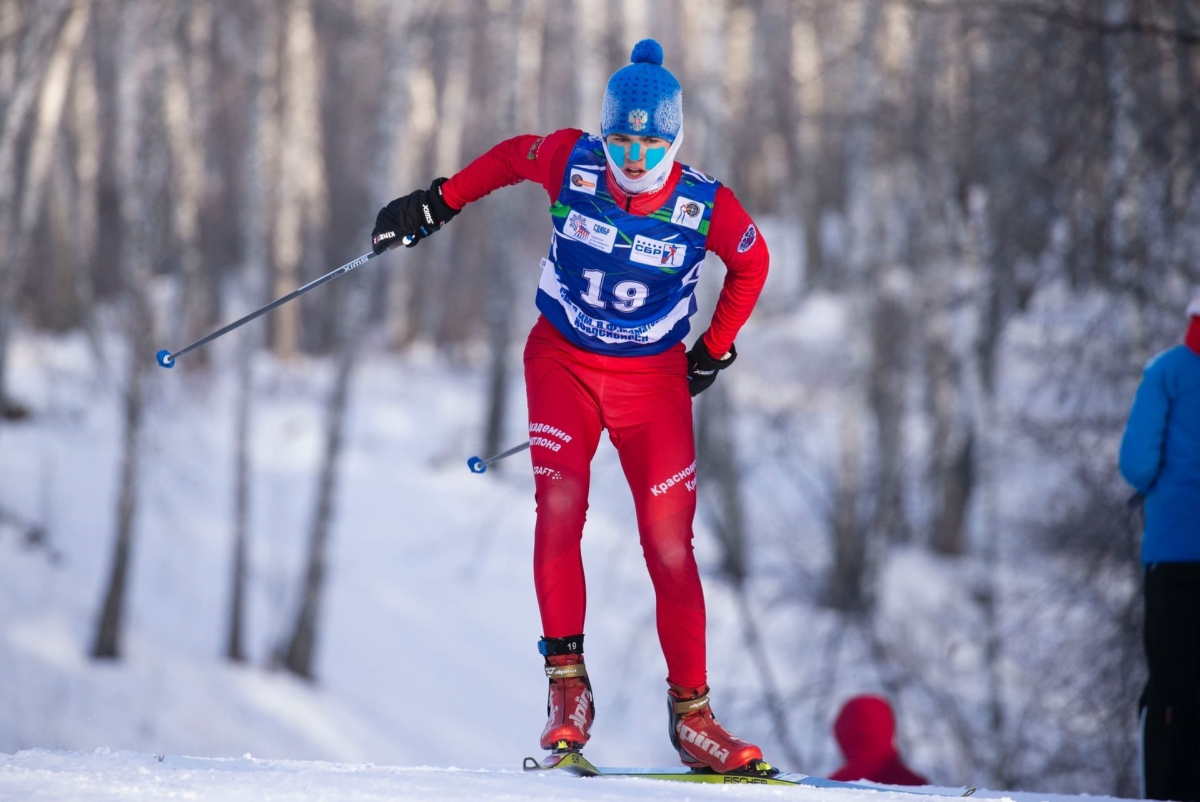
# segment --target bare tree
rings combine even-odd
[[[5,254],[0,266],[0,413],[0,417],[21,417],[25,411],[9,401],[6,389],[7,357],[18,292],[23,284],[34,226],[38,220],[60,125],[71,72],[71,65],[86,30],[90,9],[88,3],[77,3],[68,12],[65,2],[44,4],[30,11],[30,17],[15,64],[14,86],[3,108],[3,117],[0,121],[0,250]],[[35,130],[23,177],[17,160],[19,141],[37,102]],[[9,9],[14,25],[20,25],[18,6]],[[49,47],[64,13],[68,18],[58,31],[56,45]],[[17,186],[23,186],[22,195],[16,196]]]
[[[161,93],[161,68],[150,44],[162,25],[162,13],[148,4],[132,0],[122,8],[118,45],[120,57],[117,93],[116,154],[121,193],[121,218],[124,229],[122,268],[125,334],[127,343],[126,372],[123,389],[122,446],[114,553],[91,652],[96,659],[120,658],[125,603],[136,530],[146,408],[147,377],[154,348],[154,316],[150,301],[151,253],[156,221],[149,204],[150,193],[162,179],[165,169],[160,148],[147,146],[153,118],[142,111],[151,88]]]
[[[491,247],[492,259],[480,254],[487,262],[489,298],[486,302],[487,334],[489,352],[488,401],[485,426],[484,453],[491,455],[502,450],[508,407],[508,388],[511,371],[510,362],[516,299],[512,280],[519,257],[519,214],[515,203],[497,205],[492,225],[495,235]],[[503,1],[490,3],[491,63],[488,79],[496,84],[489,92],[488,115],[503,131],[512,132],[519,117],[525,125],[535,125],[529,105],[518,110],[518,73],[524,66],[525,80],[536,80],[537,75],[523,58],[501,44],[520,37],[528,47],[540,45],[544,23],[544,3],[534,0],[521,9],[521,17],[517,16],[518,9]]]
[[[203,273],[204,264],[200,246],[200,214],[205,188],[209,96],[212,81],[211,56],[214,13],[209,0],[194,0],[176,7],[177,18],[172,26],[184,32],[170,36],[167,43],[166,86],[164,109],[175,185],[173,196],[174,230],[182,279],[180,310],[172,337],[177,343],[194,341],[213,328],[214,316],[206,289]],[[202,349],[183,364],[189,368],[207,364],[209,352]]]
[[[279,161],[278,100],[279,27],[275,0],[258,0],[253,7],[258,19],[256,57],[253,63],[249,83],[250,106],[245,157],[245,232],[246,260],[244,288],[251,305],[265,298],[270,268],[271,208]],[[226,656],[234,663],[246,660],[245,631],[245,604],[249,568],[252,467],[250,442],[253,429],[253,347],[263,342],[259,330],[243,333],[244,343],[237,356],[237,387],[234,432],[235,443],[233,548]]]
[[[280,171],[273,244],[275,260],[274,295],[280,296],[300,286],[301,266],[323,265],[323,249],[318,247],[325,229],[327,188],[325,180],[322,121],[320,111],[318,70],[320,56],[311,0],[287,0],[283,18],[284,30],[282,40],[283,53],[279,75],[281,84]],[[273,347],[284,358],[295,356],[301,347],[301,312],[304,304],[294,303],[280,308],[272,317]]]
[[[318,483],[316,504],[308,542],[308,556],[300,603],[292,633],[283,650],[283,664],[289,671],[310,680],[315,678],[315,660],[319,618],[322,606],[328,559],[328,546],[335,517],[338,472],[345,442],[352,383],[361,350],[361,338],[367,320],[369,285],[364,276],[355,276],[361,280],[347,284],[336,317],[336,370],[325,414],[324,446]],[[398,93],[382,106],[374,122],[373,151],[380,162],[372,171],[372,197],[385,193],[391,172],[388,168],[389,146],[395,131],[401,128],[408,111],[403,94]],[[403,74],[410,66],[411,50],[396,44],[424,33],[420,14],[392,13],[389,17],[388,34],[393,46],[389,70]]]

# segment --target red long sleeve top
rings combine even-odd
[[[708,352],[719,359],[726,354],[755,306],[767,276],[770,255],[763,237],[732,191],[723,185],[716,192],[706,248],[721,258],[728,271],[708,330],[702,337]],[[543,137],[524,135],[503,141],[450,178],[442,187],[443,197],[454,208],[460,209],[500,188],[528,180],[542,184],[552,203],[557,200],[571,152],[583,132],[577,129],[563,129]],[[620,188],[610,170],[606,171],[606,185],[616,202],[633,214],[646,215],[658,209],[673,192],[683,168],[676,162],[665,185],[656,192],[630,195]]]

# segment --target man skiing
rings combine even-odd
[[[599,138],[570,128],[541,137],[526,135],[504,141],[452,177],[388,203],[378,214],[372,244],[377,253],[404,240],[410,248],[451,220],[463,207],[501,187],[527,180],[539,182],[549,194],[553,234],[536,295],[541,317],[529,335],[524,358],[536,500],[534,578],[544,633],[539,643],[549,681],[549,719],[541,737],[542,749],[579,751],[590,738],[595,709],[583,656],[585,585],[580,546],[588,500],[591,461],[603,430],[607,428],[634,496],[641,543],[655,591],[657,628],[667,667],[670,737],[685,766],[724,772],[760,767],[761,749],[728,733],[716,720],[709,704],[706,670],[704,597],[692,548],[696,472],[691,400],[737,358],[733,342],[756,302],[766,278],[769,255],[761,235],[732,192],[713,179],[674,160],[683,139],[681,88],[665,68],[659,42],[644,39],[634,47],[630,63],[607,82]],[[685,354],[683,343],[697,305],[693,294],[708,250],[717,254],[729,269],[709,328]]]

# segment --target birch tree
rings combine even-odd
[[[300,603],[291,635],[284,649],[283,664],[290,671],[307,679],[314,679],[319,621],[324,602],[329,544],[335,522],[339,471],[349,423],[347,419],[352,393],[352,383],[361,352],[361,338],[367,319],[369,284],[364,276],[351,276],[343,294],[336,319],[336,364],[333,384],[325,412],[322,458],[317,487],[316,501],[308,542],[308,553]],[[381,106],[374,124],[372,152],[378,161],[369,173],[372,177],[370,198],[386,193],[390,172],[388,164],[393,133],[402,127],[406,110],[403,93],[398,93]],[[391,43],[388,71],[403,75],[410,67],[411,51],[401,44],[414,34],[409,25],[414,14],[394,12],[388,15],[388,38]]]
[[[17,53],[6,55],[6,70],[11,72],[11,89],[0,120],[0,254],[0,378],[0,417],[24,416],[24,409],[10,402],[7,392],[7,357],[17,299],[28,265],[31,236],[41,210],[41,204],[60,123],[73,59],[86,29],[90,5],[81,1],[72,7],[54,0],[29,9],[29,16]],[[25,165],[17,164],[17,153],[27,122],[36,110],[36,130]],[[12,4],[6,9],[11,31],[20,28],[20,5]],[[17,186],[24,187],[20,196],[16,195]],[[60,26],[64,14],[68,19]]]
[[[271,263],[271,214],[279,166],[278,80],[279,60],[279,27],[276,0],[257,0],[253,6],[257,20],[257,45],[249,82],[250,105],[244,168],[247,176],[243,219],[246,250],[243,286],[250,306],[255,306],[266,299]],[[249,577],[251,490],[252,485],[251,440],[254,409],[253,356],[263,339],[259,328],[242,333],[243,343],[237,354],[237,384],[234,431],[235,444],[233,541],[226,655],[233,663],[246,660],[245,631],[245,602]]]
[[[154,316],[149,296],[155,220],[149,205],[149,193],[161,183],[165,170],[161,151],[147,144],[150,117],[142,112],[148,91],[161,92],[161,68],[156,62],[155,41],[161,35],[162,11],[148,3],[132,0],[122,8],[118,45],[119,61],[116,144],[117,172],[120,184],[120,214],[124,232],[121,256],[123,316],[127,350],[122,399],[122,436],[114,551],[91,652],[96,659],[118,659],[121,655],[124,618],[137,524],[141,475],[144,459],[144,434],[148,372],[153,367],[154,339]]]
[[[490,455],[499,453],[504,446],[504,430],[508,409],[510,361],[516,300],[513,284],[518,259],[520,214],[514,203],[506,203],[496,207],[493,224],[494,258],[487,260],[488,292],[486,303],[487,339],[489,351],[488,392],[484,453]],[[489,118],[494,120],[506,138],[515,133],[518,117],[522,122],[522,130],[529,130],[535,124],[527,101],[518,113],[518,89],[522,84],[518,78],[536,82],[536,61],[514,53],[502,44],[519,38],[523,46],[540,48],[544,23],[544,3],[538,0],[515,4],[505,0],[489,0],[488,6],[491,19],[488,27],[491,45],[489,79],[495,85],[488,91],[489,101],[486,106]]]
[[[173,223],[182,277],[182,286],[176,330],[171,333],[175,342],[191,342],[213,329],[214,315],[208,300],[200,242],[200,214],[205,188],[208,110],[212,76],[210,51],[212,47],[213,9],[210,0],[193,0],[177,6],[175,26],[183,31],[184,45],[179,42],[179,36],[170,36],[166,64],[166,87],[164,109],[174,176]],[[210,351],[202,349],[183,364],[189,368],[208,363]]]
[[[319,53],[311,0],[287,0],[284,16],[282,69],[279,74],[281,89],[280,169],[276,212],[274,219],[273,248],[275,261],[274,296],[281,296],[299,287],[302,267],[324,264],[321,244],[327,214],[322,125],[319,94]],[[302,302],[282,306],[272,317],[273,347],[282,358],[296,356],[301,347],[302,322],[301,318]]]

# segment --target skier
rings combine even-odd
[[[895,745],[895,718],[891,705],[885,697],[871,695],[859,695],[847,701],[835,719],[834,734],[845,759],[844,764],[828,778],[838,781],[866,780],[883,784],[920,786],[929,784],[928,780],[910,769],[904,762]]]
[[[748,318],[765,282],[769,256],[763,238],[732,192],[711,177],[675,161],[683,139],[682,92],[677,80],[664,67],[660,43],[644,39],[633,48],[630,64],[615,72],[606,85],[599,137],[571,128],[540,136],[526,135],[503,141],[455,175],[389,203],[378,214],[372,242],[377,253],[411,236],[410,247],[439,230],[467,205],[497,189],[526,180],[539,182],[548,192],[553,230],[549,252],[543,260],[536,302],[541,315],[528,337],[524,359],[536,501],[534,579],[544,632],[539,644],[549,682],[548,721],[541,737],[541,748],[558,752],[581,750],[590,737],[595,709],[583,656],[585,585],[580,546],[588,500],[591,461],[603,429],[608,430],[634,496],[641,543],[656,595],[657,629],[667,665],[669,735],[685,766],[722,772],[765,766],[759,747],[731,735],[712,715],[707,684],[703,593],[692,547],[696,470],[691,401],[736,360],[735,336]],[[709,328],[686,353],[682,343],[697,305],[693,295],[708,250],[720,256],[728,271]]]
[[[1145,647],[1150,675],[1140,703],[1144,797],[1151,799],[1200,800],[1200,293],[1187,308],[1190,321],[1183,343],[1158,355],[1147,366],[1133,404],[1120,448],[1119,467],[1124,478],[1144,497],[1145,526],[1141,554],[1145,570]]]

